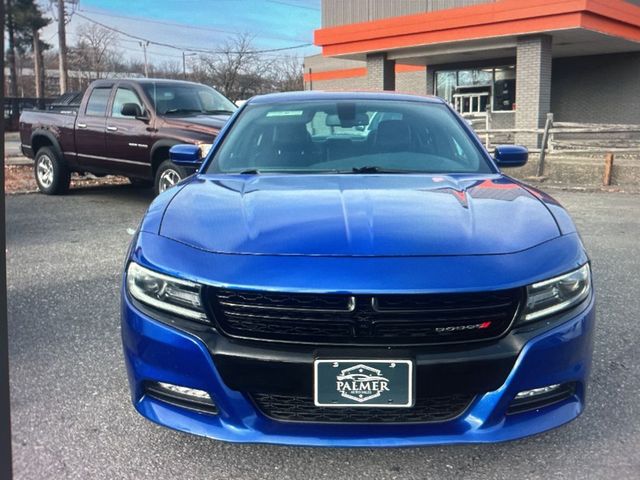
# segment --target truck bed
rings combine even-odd
[[[58,140],[63,151],[75,152],[75,143],[74,130],[77,114],[73,106],[69,106],[65,109],[55,110],[26,110],[22,112],[20,119],[20,137],[22,153],[31,158],[35,155],[31,140],[33,132],[37,130],[51,133]]]

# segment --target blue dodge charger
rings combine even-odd
[[[523,165],[527,160],[526,148],[501,145],[491,156],[462,118],[440,99],[396,94],[305,92],[254,97],[233,116],[204,160],[197,146],[177,145],[170,152],[175,164],[200,167],[197,173],[157,197],[142,220],[127,257],[122,290],[122,339],[133,405],[147,419],[175,429],[225,441],[327,446],[399,446],[506,441],[541,432],[575,419],[583,410],[591,360],[595,310],[589,259],[570,216],[553,198],[501,173],[501,168]]]

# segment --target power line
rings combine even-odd
[[[79,9],[80,12],[89,13],[89,14],[132,20],[137,22],[157,24],[171,26],[193,30],[199,30],[209,32],[214,32],[232,34],[239,33],[236,31],[210,27],[206,27],[194,25],[190,25],[153,19],[150,19],[133,16],[122,15],[118,14],[101,12],[87,9]],[[261,34],[255,36],[262,38],[267,38],[285,41],[305,41],[298,38],[291,39],[281,36],[267,35]]]
[[[148,53],[152,55],[165,56],[175,58],[182,58],[182,55],[172,54],[164,52],[148,50]],[[139,45],[139,40],[130,39],[124,38],[118,38],[117,41],[120,42],[124,42],[132,44]],[[141,53],[140,48],[135,48],[119,45],[118,49],[134,52]],[[78,39],[82,38],[82,35],[75,32],[68,32],[66,36],[72,36]]]
[[[209,27],[196,26],[165,21],[131,16],[109,13],[86,9],[81,9],[78,11],[85,13],[96,15],[133,20],[144,23],[151,23],[171,26],[175,26],[184,28],[215,32],[226,33],[236,33],[232,31]]]
[[[182,58],[182,55],[168,54],[168,53],[150,50],[146,51],[149,55],[161,57],[166,57],[180,59]],[[132,52],[141,53],[140,49],[138,48],[134,48],[121,46],[118,48],[128,51]]]
[[[217,50],[210,50],[193,47],[183,47],[165,43],[150,40],[146,38],[128,33],[93,19],[81,13],[76,12],[76,15],[90,22],[125,36],[151,44],[181,51],[212,54],[229,53],[234,54],[243,53],[245,52],[228,52]],[[312,46],[311,42],[288,47],[258,50],[254,50],[250,53],[258,54],[291,50]]]
[[[315,7],[308,5],[303,5],[295,3],[286,2],[281,0],[267,0],[267,2],[271,3],[284,5],[298,8],[310,10],[314,11],[318,11],[321,10],[317,7]]]
[[[118,48],[129,52],[142,53],[141,49],[139,47],[139,40],[126,38],[118,38],[118,43],[122,42],[138,46],[138,48],[123,45],[119,45]],[[152,50],[147,50],[148,54],[159,57],[167,57],[179,59],[182,59],[182,54],[177,54],[167,53],[166,51]],[[267,57],[285,59],[291,56],[284,54],[272,53],[262,54]],[[82,35],[75,32],[67,32],[67,36],[72,36],[78,38],[76,39],[82,38]],[[168,47],[159,47],[163,49]],[[53,34],[57,36],[57,33]]]

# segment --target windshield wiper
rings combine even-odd
[[[166,111],[165,114],[184,113],[203,113],[202,110],[196,109],[175,108],[173,108]]]
[[[393,169],[376,166],[364,166],[360,167],[353,167],[351,173],[358,174],[386,173],[399,173],[397,174],[406,173],[419,173],[421,172],[411,170],[399,169]]]
[[[216,114],[232,114],[235,112],[234,111],[222,109],[219,109],[215,110],[205,110],[204,113],[209,114],[215,115]]]
[[[374,166],[364,166],[362,167],[353,167],[352,170],[353,173],[361,174],[372,173],[380,173],[380,167]]]
[[[239,171],[229,172],[228,173],[252,175],[271,174],[306,174],[329,173],[342,173],[337,170],[321,170],[299,169],[288,169],[284,168],[278,169],[267,169],[249,168],[244,170]]]

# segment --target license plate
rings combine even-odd
[[[323,359],[314,361],[314,402],[316,406],[329,407],[389,407],[394,408],[411,407],[413,403],[413,362],[406,360],[381,360],[377,359],[369,360],[335,360]]]

